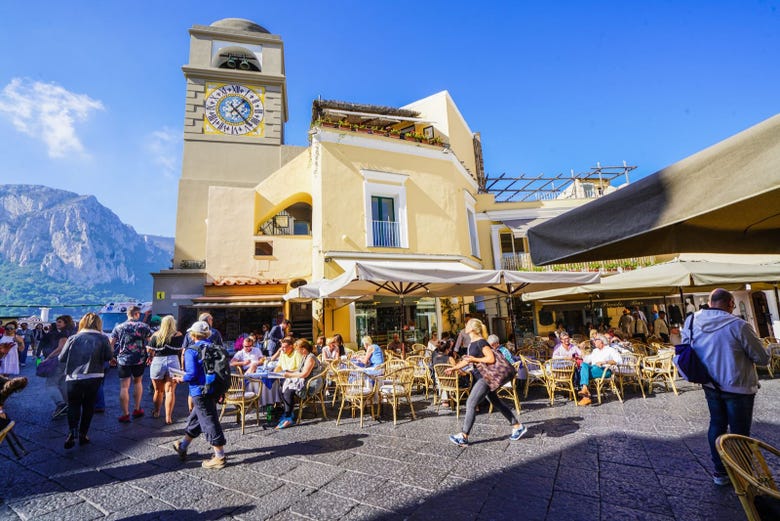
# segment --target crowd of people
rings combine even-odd
[[[143,379],[147,365],[152,385],[153,418],[163,417],[167,424],[173,423],[176,387],[183,382],[188,388],[189,412],[182,437],[173,444],[176,452],[183,461],[192,442],[202,434],[213,450],[213,456],[201,464],[206,468],[221,469],[226,463],[224,435],[217,410],[220,394],[213,391],[215,385],[205,352],[224,343],[209,314],[205,313],[184,333],[178,332],[174,317],[164,317],[155,331],[142,320],[138,306],[127,310],[127,320],[116,326],[108,337],[103,333],[101,319],[95,312],[84,315],[76,325],[69,315],[58,316],[52,325],[5,323],[0,342],[0,429],[10,425],[2,406],[7,396],[26,387],[26,378],[16,377],[30,353],[42,364],[50,366],[45,373],[45,388],[54,405],[53,419],[67,414],[68,432],[63,446],[67,449],[90,443],[89,430],[94,414],[105,412],[104,377],[110,365],[116,365],[119,381],[120,423],[129,423],[146,415],[142,407],[144,390]],[[711,419],[708,435],[715,469],[714,482],[724,484],[727,478],[714,446],[716,437],[728,431],[749,435],[754,397],[758,387],[753,364],[766,365],[768,354],[747,322],[733,315],[734,297],[726,290],[714,290],[706,307],[688,315],[681,337],[696,349],[713,378],[704,388]],[[405,344],[395,336],[384,349],[367,336],[361,338],[361,350],[349,356],[341,335],[321,336],[314,342],[294,337],[288,319],[238,339],[235,354],[226,357],[229,371],[251,374],[270,367],[283,377],[279,396],[283,411],[276,428],[285,429],[294,424],[293,415],[296,400],[320,391],[325,382],[320,376],[330,362],[349,358],[354,366],[375,367],[384,365],[388,352],[403,358],[408,353]],[[467,447],[479,405],[488,404],[506,419],[510,427],[509,440],[518,440],[528,432],[516,413],[497,397],[497,388],[516,376],[510,365],[521,362],[520,351],[512,338],[503,346],[496,335],[488,335],[484,323],[472,317],[455,337],[444,331],[440,338],[433,335],[425,347],[431,371],[436,364],[448,364],[445,374],[457,376],[463,387],[471,386],[461,431],[448,437],[457,446]],[[573,384],[579,389],[579,405],[590,405],[590,383],[621,363],[627,340],[646,341],[652,333],[662,340],[674,340],[675,331],[666,320],[666,312],[659,311],[650,328],[642,311],[625,309],[615,329],[602,330],[589,326],[589,348],[583,351],[561,324],[548,337],[542,358],[570,358],[576,365]],[[449,405],[446,392],[438,391],[443,405]]]

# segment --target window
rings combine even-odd
[[[268,235],[311,235],[311,229],[312,210],[310,205],[306,203],[296,203],[283,210],[268,220],[260,224],[258,230],[259,234]]]
[[[273,256],[273,243],[264,241],[255,241],[255,256]]]
[[[513,233],[501,233],[500,236],[501,254],[508,254],[521,253],[525,252],[523,238],[515,237]]]
[[[385,247],[408,248],[406,196],[404,184],[408,178],[408,175],[374,171],[362,171],[364,179],[365,212],[366,226],[366,244],[370,247]]]
[[[469,233],[470,251],[472,256],[476,257],[480,257],[479,240],[477,229],[475,208],[476,200],[469,192],[464,191],[468,229]]]
[[[395,211],[395,201],[393,198],[380,196],[373,196],[371,197],[373,245],[387,247],[400,247],[400,237],[398,224]]]

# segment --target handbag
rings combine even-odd
[[[36,368],[36,374],[37,376],[46,378],[55,375],[57,371],[60,362],[57,357],[52,357],[41,362]]]
[[[675,346],[675,354],[673,361],[676,366],[681,377],[692,383],[703,384],[712,383],[716,388],[720,388],[710,375],[708,370],[692,347],[693,339],[693,327],[694,317],[692,314],[689,326],[689,342]]]
[[[490,348],[494,355],[495,362],[492,364],[477,363],[476,367],[482,377],[488,385],[491,392],[496,390],[516,376],[516,371],[513,365],[509,363],[502,353],[497,350]]]

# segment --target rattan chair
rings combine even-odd
[[[401,398],[405,398],[411,410],[412,419],[416,419],[413,405],[411,395],[414,379],[414,368],[409,366],[399,368],[385,375],[383,383],[379,386],[378,390],[381,401],[390,404],[393,410],[393,414],[394,426],[397,422],[397,411],[400,405]]]
[[[623,398],[617,385],[616,386],[617,378],[616,373],[618,368],[617,365],[604,366],[604,371],[600,377],[593,380],[596,388],[597,400],[600,405],[602,402],[602,392],[608,388],[616,395],[621,403],[623,402]]]
[[[770,469],[780,469],[780,450],[754,438],[733,434],[726,434],[718,437],[716,441],[716,447],[747,517],[748,521],[755,521],[777,519],[776,514],[780,507],[780,492]],[[764,503],[774,503],[774,514],[769,518],[770,514],[762,512]],[[766,457],[770,457],[771,464],[767,464]],[[755,504],[758,497],[759,505]]]
[[[237,412],[240,416],[241,432],[244,435],[245,427],[246,412],[254,408],[256,412],[257,424],[259,426],[260,419],[258,402],[259,400],[259,394],[253,391],[246,390],[245,377],[241,374],[232,373],[230,387],[225,395],[220,416],[220,422],[228,406],[234,406]]]
[[[616,372],[620,389],[621,395],[625,397],[625,392],[624,388],[625,384],[629,383],[640,388],[643,398],[646,398],[644,387],[644,381],[641,368],[641,358],[639,355],[630,353],[621,354],[622,362],[617,365]]]
[[[316,414],[316,406],[320,404],[323,419],[328,419],[325,404],[325,393],[326,381],[329,370],[324,367],[320,374],[306,380],[306,384],[304,388],[304,398],[299,398],[297,423],[301,422],[303,412],[306,406],[310,404],[314,405]],[[312,392],[316,387],[320,388],[316,391]]]
[[[466,398],[470,391],[470,387],[461,387],[460,384],[458,372],[456,371],[449,375],[445,373],[445,370],[452,367],[450,364],[435,364],[434,369],[436,384],[438,390],[437,394],[447,392],[449,401],[455,405],[456,414],[456,418],[459,418],[459,414],[460,402]],[[437,401],[437,411],[441,404],[441,400]]]
[[[521,408],[517,388],[517,378],[513,377],[512,379],[504,384],[496,390],[496,393],[499,398],[507,398],[512,400],[518,416],[519,417]],[[519,371],[521,363],[519,360],[518,362],[512,363],[516,371]],[[490,406],[490,412],[492,412],[492,403]]]
[[[429,390],[433,385],[430,369],[430,358],[423,356],[409,356],[406,361],[414,368],[414,383],[418,392],[421,388],[425,388],[426,400],[429,396]]]
[[[648,385],[648,391],[652,392],[654,384],[663,384],[666,391],[671,387],[675,395],[679,395],[675,383],[675,369],[672,360],[674,355],[674,351],[666,351],[657,355],[644,357],[642,360],[642,374],[643,378]]]
[[[774,371],[780,371],[780,343],[775,342],[769,344],[768,348],[770,355],[770,365]]]
[[[573,385],[573,377],[576,366],[575,362],[570,358],[554,358],[545,362],[544,367],[548,392],[550,400],[550,405],[554,405],[555,391],[562,391],[569,394],[571,400],[576,402],[576,392]]]
[[[373,379],[361,371],[346,369],[340,369],[336,371],[339,394],[341,397],[341,403],[337,419],[338,426],[345,405],[349,403],[353,419],[355,410],[359,408],[360,414],[360,426],[363,427],[364,408],[368,405],[372,419],[375,415],[373,403],[375,395],[375,384]]]
[[[407,367],[411,367],[410,363],[403,359],[399,358],[393,358],[386,361],[384,365],[384,368],[387,373],[389,373],[399,369]]]
[[[761,369],[766,370],[770,377],[773,378],[774,376],[774,365],[772,357],[772,348],[773,342],[770,340],[776,340],[772,337],[761,338],[765,348],[769,354],[770,358],[767,364],[762,366],[756,365],[756,370]]]
[[[426,348],[425,345],[418,343],[414,343],[411,347],[411,354],[414,355],[420,355],[424,354]]]
[[[547,375],[544,369],[543,362],[520,355],[522,366],[526,369],[527,375],[524,391],[524,398],[527,398],[530,386],[534,385],[543,386],[549,393],[547,379]]]

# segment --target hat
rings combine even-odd
[[[193,333],[206,334],[206,335],[210,334],[210,327],[208,323],[204,321],[197,321],[186,331]]]

